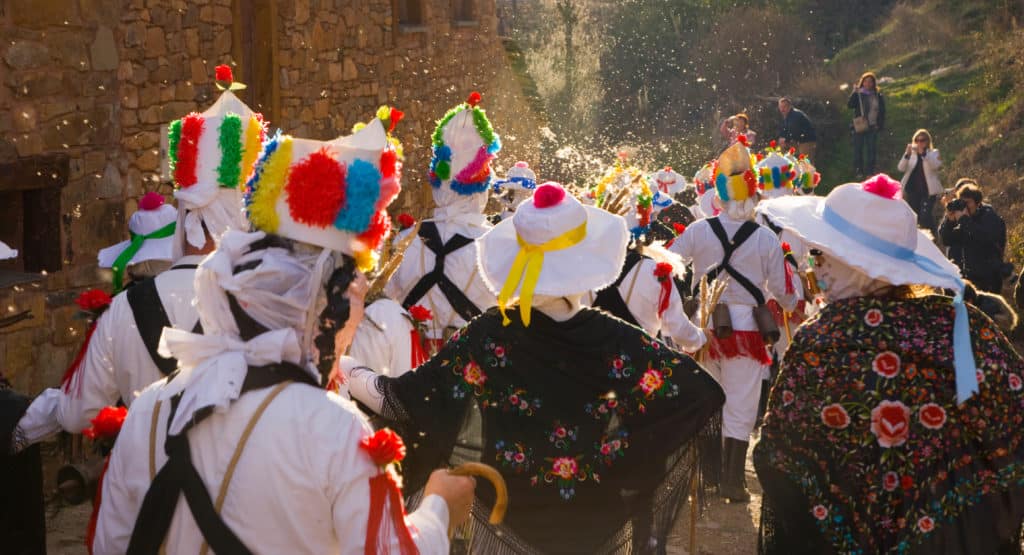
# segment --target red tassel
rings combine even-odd
[[[429,356],[424,348],[418,329],[414,329],[410,330],[411,354],[411,368],[415,369],[429,360]]]
[[[789,263],[784,262],[783,264],[785,272],[785,294],[790,295],[794,293],[793,275],[793,271]]]
[[[672,286],[672,279],[665,279],[660,281],[661,289],[659,294],[658,309],[658,316],[660,319],[667,309],[669,304]]]
[[[174,169],[174,182],[181,188],[192,187],[197,181],[197,171],[198,145],[204,126],[205,120],[199,113],[193,113],[183,118],[182,123],[181,135],[177,153],[177,159]]]
[[[760,332],[756,331],[742,331],[736,330],[726,339],[718,339],[711,330],[707,330],[709,353],[710,358],[714,360],[738,358],[743,357],[755,360],[765,365],[770,365],[772,362]]]
[[[389,553],[389,528],[394,527],[399,540],[399,547],[401,555],[415,555],[419,552],[405,523],[405,512],[398,486],[390,472],[383,472],[369,480],[370,490],[370,501],[366,540],[364,554],[369,555],[378,555],[384,553]],[[385,522],[384,506],[386,502],[390,503],[390,518]]]
[[[93,508],[87,528],[85,543],[89,554],[92,555],[93,551],[93,546],[102,498],[102,491],[103,483],[109,464],[110,456],[108,455],[105,460],[103,468],[97,482],[96,493],[94,499]]]
[[[78,373],[96,327],[96,322],[93,322],[87,329],[84,341],[71,365],[68,367],[62,379],[62,388],[65,394],[69,394],[71,384],[76,374]],[[81,384],[76,388],[75,395],[80,394]]]

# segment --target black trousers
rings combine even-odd
[[[878,133],[877,129],[870,129],[862,133],[853,133],[854,159],[854,169],[857,174],[862,175],[872,175],[876,172],[877,166],[877,147]]]

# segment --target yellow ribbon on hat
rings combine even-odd
[[[503,325],[508,326],[511,322],[505,312],[509,300],[521,281],[522,285],[520,296],[520,313],[522,322],[527,328],[530,324],[530,320],[533,292],[539,277],[543,264],[545,253],[565,249],[580,243],[585,238],[587,222],[539,245],[527,244],[517,232],[517,240],[520,248],[513,262],[507,278],[498,298],[498,306],[503,318]]]

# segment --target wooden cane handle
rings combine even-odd
[[[507,511],[508,503],[508,492],[506,482],[496,469],[486,464],[475,462],[468,462],[449,470],[450,474],[458,476],[475,476],[484,478],[491,482],[495,489],[496,493],[496,500],[491,512],[489,519],[489,524],[496,525],[502,523]]]

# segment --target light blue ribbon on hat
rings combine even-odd
[[[523,176],[516,176],[501,180],[496,180],[493,184],[493,191],[498,192],[501,187],[513,183],[517,183],[525,189],[530,190],[536,189],[537,185],[536,180]]]
[[[653,206],[659,209],[664,209],[672,205],[673,199],[659,190],[655,190],[652,200]]]
[[[954,280],[959,290],[953,301],[955,313],[953,345],[958,403],[963,403],[979,391],[977,379],[977,369],[972,349],[967,309],[963,300],[964,282],[956,275],[949,272],[927,257],[919,255],[912,250],[880,238],[844,218],[826,205],[823,214],[824,221],[851,239],[868,248],[887,256],[912,263],[930,274]]]

